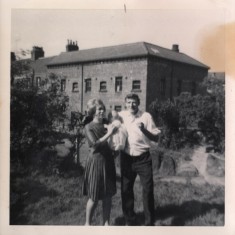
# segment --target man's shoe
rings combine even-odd
[[[135,222],[126,222],[126,226],[138,226],[137,222],[133,221]]]
[[[126,221],[126,226],[138,226],[139,225],[136,218],[135,219]]]

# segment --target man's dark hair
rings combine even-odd
[[[133,99],[137,101],[139,106],[140,102],[140,100],[138,95],[133,93],[131,93],[129,94],[125,97],[125,101],[128,99]]]

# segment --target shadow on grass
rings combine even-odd
[[[165,224],[160,222],[163,221],[169,218],[172,218],[170,222],[166,225],[169,226],[185,226],[187,221],[190,221],[197,217],[202,216],[214,209],[218,210],[219,213],[224,214],[224,204],[217,204],[213,203],[213,204],[201,202],[194,200],[183,203],[183,204],[178,206],[174,205],[170,205],[162,207],[156,208],[155,211],[155,221],[161,220],[160,221],[159,226],[164,225]],[[144,226],[144,212],[140,212],[136,214],[136,226]],[[121,226],[125,225],[125,220],[123,216],[122,216],[115,218],[114,225],[117,226]]]
[[[34,180],[29,179],[21,182],[14,182],[14,180],[11,181],[10,204],[10,225],[20,225],[27,224],[29,220],[27,217],[31,215],[25,215],[24,213],[24,209],[31,204],[33,204],[37,202],[43,198],[44,197],[49,197],[53,198],[59,194],[54,190],[48,190],[48,188],[44,185],[39,182]]]
[[[197,217],[205,215],[205,214],[213,209],[217,209],[219,213],[224,214],[224,204],[209,203],[201,202],[194,200],[186,202],[179,206],[171,205],[163,207],[157,208],[156,212],[156,216],[155,219],[158,220],[167,219],[165,218],[173,217],[173,218],[170,225],[173,226],[183,226],[187,223],[185,222],[192,220]]]

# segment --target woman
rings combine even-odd
[[[89,147],[89,155],[87,159],[85,169],[83,190],[83,194],[88,196],[88,199],[86,207],[86,220],[85,225],[91,225],[92,216],[99,200],[102,200],[103,210],[103,225],[109,225],[110,214],[111,210],[111,200],[112,196],[116,193],[116,176],[114,160],[112,154],[112,152],[108,145],[107,140],[116,130],[117,127],[111,126],[106,130],[103,123],[105,111],[105,107],[102,101],[97,99],[90,99],[87,104],[88,112],[89,116],[93,117],[93,120],[85,126],[85,134],[88,141]]]

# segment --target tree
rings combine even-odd
[[[217,151],[224,152],[225,134],[225,94],[223,81],[210,78],[206,78],[202,84],[203,87],[209,92],[205,95],[187,96],[180,96],[175,99],[174,102],[168,101],[163,102],[155,101],[150,105],[150,109],[156,123],[162,127],[162,135],[159,143],[168,148],[179,148],[188,144],[191,146],[199,143],[200,139],[196,132],[200,131],[203,134],[208,144],[212,144]]]
[[[69,139],[72,143],[72,147],[66,160],[65,169],[69,166],[74,167],[69,163],[74,163],[74,160],[77,160],[76,168],[80,167],[79,156],[79,148],[83,142],[84,138],[82,130],[84,126],[82,122],[84,115],[79,113],[79,117],[75,123],[70,123],[67,113],[69,97],[61,90],[61,79],[65,78],[53,73],[49,74],[46,79],[42,81],[40,87],[35,87],[33,83],[34,73],[32,61],[31,59],[22,59],[18,57],[18,60],[11,54],[11,127],[11,159],[12,163],[21,163],[25,169],[33,164],[38,169],[48,168],[45,171],[50,171],[57,167],[60,160],[58,156],[60,155],[54,147],[57,144],[62,144],[61,142],[64,138]],[[21,55],[26,55],[30,52],[21,50]]]
[[[52,144],[52,138],[50,139],[56,131],[57,126],[60,120],[64,120],[66,117],[66,107],[68,103],[68,97],[61,92],[59,88],[58,79],[54,77],[53,81],[47,90],[41,90],[35,87],[28,87],[24,79],[19,80],[11,89],[11,118],[10,122],[11,126],[11,154],[12,160],[17,159],[26,164],[30,164],[32,155],[44,147]]]
[[[16,77],[21,77],[28,78],[32,76],[33,76],[33,71],[31,68],[31,62],[33,62],[29,59],[21,59],[21,56],[24,56],[28,55],[30,53],[29,50],[22,50],[21,48],[20,55],[20,56],[16,56],[15,53],[12,52],[11,55],[11,86],[13,85]]]

